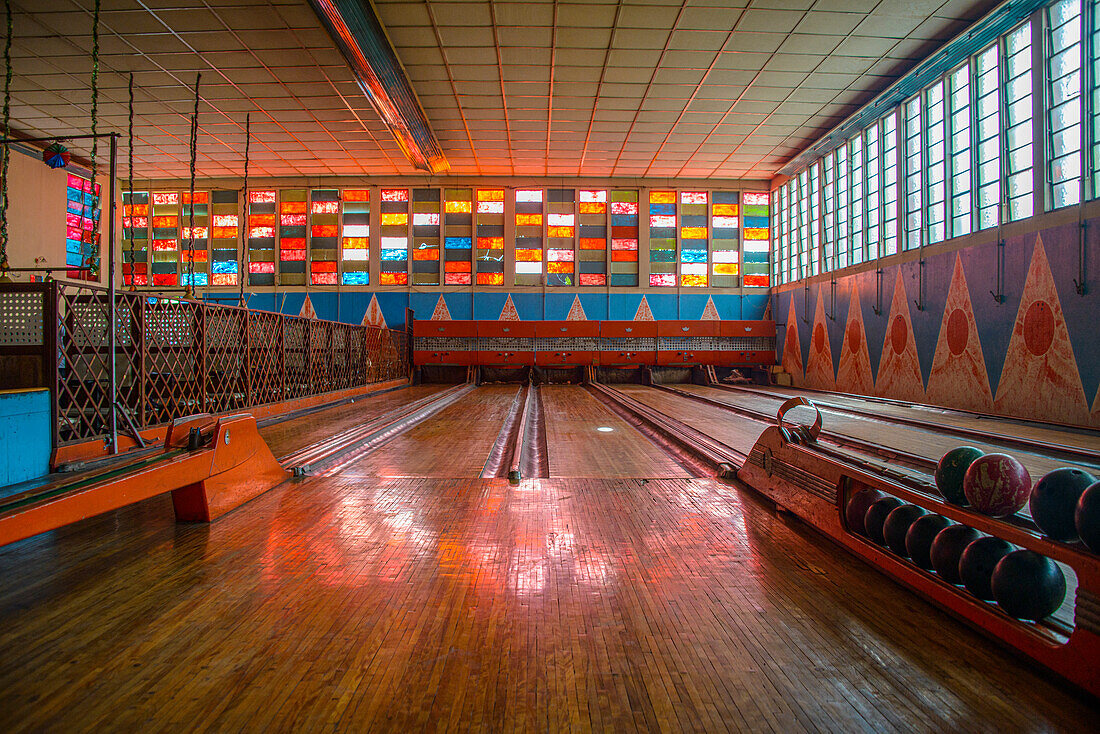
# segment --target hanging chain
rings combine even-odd
[[[96,212],[98,201],[96,194],[96,170],[98,147],[98,138],[93,137],[90,163],[90,197],[85,197],[83,209],[87,216],[87,207],[90,200],[92,225],[89,246],[85,257],[83,230],[81,239],[82,247],[82,264],[94,269],[88,272],[89,279],[95,274],[96,260],[95,246],[98,240],[99,221]],[[98,132],[98,83],[99,61],[99,24],[101,0],[95,0],[94,7],[91,94],[91,132],[95,137]]]
[[[8,266],[7,254],[8,234],[8,221],[7,214],[9,202],[8,191],[9,156],[10,152],[9,143],[5,142],[3,146],[2,159],[0,166],[0,196],[3,200],[0,204],[0,271],[5,271]],[[13,16],[9,0],[5,2],[7,34],[4,49],[4,60],[6,70],[3,107],[4,135],[5,140],[10,139],[10,88],[13,76],[11,57],[11,47],[13,31]]]
[[[194,256],[194,246],[195,234],[194,227],[196,167],[197,125],[201,72],[196,77],[195,88],[194,109],[191,122],[190,137],[190,172],[188,242],[188,273],[187,296],[193,295],[195,283]]]
[[[137,290],[136,275],[136,254],[133,235],[134,215],[133,171],[134,113],[133,72],[129,76],[128,94],[129,99],[128,110],[128,185],[129,207],[129,226],[123,229],[129,233],[130,273],[130,282],[131,290]]]
[[[239,275],[239,305],[244,305],[244,292],[245,282],[248,272],[247,230],[249,209],[248,186],[249,153],[250,145],[250,113],[246,113],[246,137],[244,155],[243,191],[244,201],[244,222],[240,223],[241,249],[241,271]]]

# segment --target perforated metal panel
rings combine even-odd
[[[38,292],[0,292],[0,346],[41,346],[44,342],[44,334],[45,294]]]
[[[596,337],[542,337],[537,339],[537,350],[541,352],[553,351],[598,351],[600,347],[600,339]]]
[[[774,337],[717,337],[717,345],[716,349],[724,351],[774,351],[776,346]]]
[[[477,339],[470,337],[433,337],[418,337],[414,338],[414,349],[418,351],[477,351]]]
[[[720,338],[707,336],[689,336],[687,337],[658,337],[658,349],[662,351],[711,351],[719,349],[718,343]]]
[[[522,351],[531,352],[535,351],[535,337],[494,337],[492,338],[478,338],[479,351],[509,351],[518,352]]]
[[[604,351],[629,352],[651,352],[657,350],[657,339],[654,337],[631,337],[627,338],[604,338],[600,340],[600,349]]]

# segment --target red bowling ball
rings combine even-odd
[[[1007,454],[991,453],[978,458],[968,468],[964,477],[963,487],[965,496],[973,509],[993,517],[1005,517],[1013,515],[1026,505],[1030,496],[1031,486],[1030,475],[1020,462]]]
[[[846,508],[846,518],[849,530],[860,535],[866,536],[865,519],[867,511],[874,502],[886,496],[882,491],[865,488],[852,494],[848,501]]]

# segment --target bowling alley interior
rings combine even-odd
[[[0,163],[0,726],[4,731],[1081,732],[1095,730],[1100,701],[1100,0],[5,0]]]

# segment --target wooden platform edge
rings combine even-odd
[[[392,380],[305,397],[261,405],[248,409],[248,413],[259,421],[307,409],[407,386],[411,383],[406,377]],[[55,448],[51,460],[51,470],[55,471],[63,465],[78,462],[96,461],[110,456],[108,444],[100,437],[82,442],[62,445]],[[148,445],[164,441],[171,423],[167,423],[138,432]],[[120,455],[139,446],[132,436],[120,433],[118,439]],[[215,417],[239,414],[239,410],[213,414]]]

